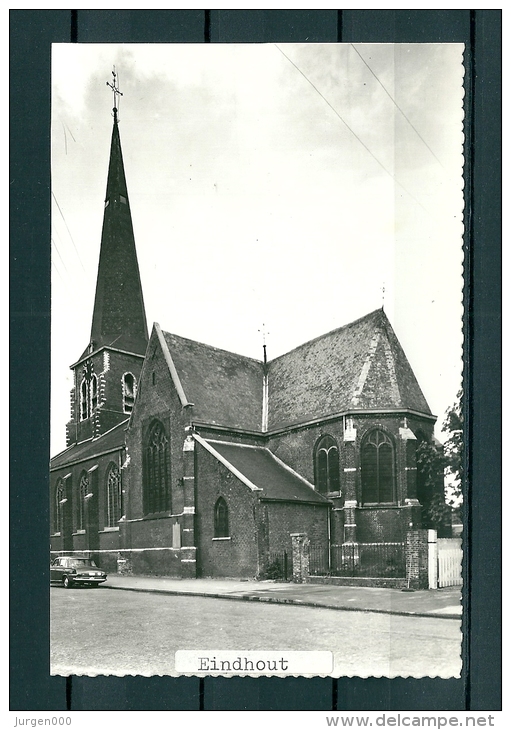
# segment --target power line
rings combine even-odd
[[[384,165],[375,155],[371,150],[355,132],[328,100],[314,84],[305,74],[282,50],[279,46],[275,44],[277,48],[284,56],[314,89],[346,127],[389,177],[413,200],[427,213],[429,214],[429,212],[399,181]]]
[[[54,200],[61,215],[67,230],[80,263],[85,274],[86,273],[85,268],[81,260],[79,253],[68,226],[62,211],[59,204],[53,191],[52,192],[52,196]]]
[[[439,164],[444,167],[434,152],[402,109],[395,100],[363,57],[355,46],[354,44],[350,44],[365,65],[385,92],[389,98],[411,127]]]
[[[51,263],[56,273],[64,285],[65,286],[67,287],[67,283],[60,272],[54,260],[53,259]]]
[[[67,147],[67,137],[66,128],[75,143],[77,142],[68,126],[61,119],[61,122],[64,134],[65,148],[65,154],[67,155],[68,148]]]
[[[67,274],[68,274],[68,271],[64,261],[61,255],[56,242],[54,238],[52,237],[51,236],[51,241],[53,244],[56,252]]]
[[[73,140],[76,144],[76,140],[69,127],[67,124],[64,124],[65,128],[67,129]]]

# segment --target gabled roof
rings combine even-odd
[[[384,312],[381,308],[347,325],[315,339],[270,362],[268,369],[269,385],[268,429],[272,430],[329,416],[354,409],[410,409],[430,415],[430,410],[412,370]]]
[[[325,505],[329,504],[328,500],[320,494],[304,479],[287,467],[266,448],[217,441],[209,439],[205,441],[210,447],[209,451],[214,455],[218,454],[224,460],[230,464],[235,471],[239,472],[260,491],[257,492],[260,499],[281,501],[313,503]]]
[[[54,470],[80,461],[84,461],[90,458],[94,458],[98,455],[123,448],[125,443],[125,433],[128,423],[127,419],[107,432],[97,438],[84,441],[73,445],[53,457],[50,462],[50,469]]]
[[[210,424],[252,431],[262,431],[263,362],[168,333],[162,332],[187,401],[193,404],[193,420]]]
[[[268,393],[268,432],[357,410],[411,410],[431,416],[431,412],[409,363],[384,312],[380,309],[302,345],[267,363]],[[184,405],[193,404],[193,422],[257,432],[262,432],[264,366],[262,362],[162,331],[155,325],[167,358],[172,376]]]

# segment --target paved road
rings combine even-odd
[[[109,576],[103,588],[136,591],[148,591],[162,593],[217,597],[236,600],[256,600],[346,610],[360,610],[407,615],[426,616],[437,616],[445,618],[461,618],[461,587],[452,587],[435,590],[424,590],[408,592],[392,588],[328,585],[316,583],[299,584],[268,581],[202,578],[198,579],[181,579],[164,576],[143,576],[137,575],[121,576],[114,574]]]
[[[368,613],[332,611],[328,609],[234,601],[192,596],[180,596],[81,588],[69,590],[51,587],[51,674],[115,674],[169,675],[174,673],[174,652],[179,649],[236,650],[330,650],[334,652],[334,676],[459,676],[461,634],[459,621]]]

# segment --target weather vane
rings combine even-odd
[[[266,330],[264,322],[262,325],[262,329],[259,329],[258,332],[262,333],[263,339],[263,347],[264,363],[266,364],[267,360],[266,351],[266,335],[269,334]]]
[[[117,75],[115,70],[115,66],[113,66],[112,76],[113,78],[112,83],[107,81],[106,84],[108,86],[112,89],[113,93],[113,105],[114,119],[117,120],[117,113],[118,109],[117,102],[117,96],[123,96],[122,91],[121,93],[116,84]]]

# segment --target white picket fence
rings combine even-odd
[[[438,587],[442,587],[462,585],[462,547],[460,538],[440,538],[437,540],[438,550]]]

